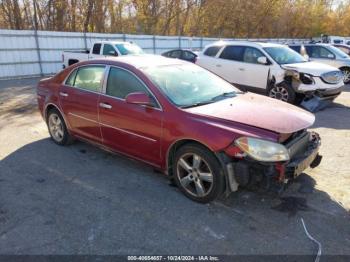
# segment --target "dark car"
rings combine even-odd
[[[175,58],[183,60],[190,62],[195,63],[197,56],[194,52],[190,50],[181,49],[177,49],[175,50],[171,50],[163,53],[162,56],[164,56],[170,58]]]
[[[126,56],[118,58],[80,62],[67,68],[51,78],[39,81],[37,88],[38,105],[53,141],[59,145],[67,145],[75,139],[87,141],[113,152],[118,152],[151,165],[167,174],[187,197],[199,202],[205,203],[215,199],[224,193],[229,193],[237,190],[239,186],[271,185],[281,188],[307,168],[317,166],[320,160],[318,155],[320,139],[316,133],[307,131],[315,119],[314,115],[299,108],[271,98],[250,93],[243,93],[227,82],[210,72],[198,66],[183,61],[156,56]]]

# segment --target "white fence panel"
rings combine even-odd
[[[145,50],[146,53],[160,54],[168,50],[180,48],[187,49],[200,50],[207,45],[219,40],[218,38],[185,37],[173,36],[134,35],[128,34],[87,33],[77,32],[62,32],[42,31],[22,30],[0,30],[0,79],[19,78],[47,75],[56,73],[62,69],[62,52],[65,50],[80,50],[90,48],[94,42],[103,40],[126,41],[130,41],[135,43]],[[305,42],[307,39],[253,39],[257,41],[266,41],[283,43],[292,42]],[[233,41],[239,39],[229,39]],[[244,41],[249,39],[240,39]]]

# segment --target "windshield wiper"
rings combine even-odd
[[[233,91],[231,92],[225,92],[212,98],[211,101],[215,101],[221,98],[233,97],[236,96],[237,92]]]
[[[225,92],[212,98],[211,99],[206,101],[198,102],[188,105],[181,106],[181,108],[187,108],[199,106],[208,104],[212,103],[217,102],[219,98],[235,97],[237,93],[238,94],[242,93],[244,92],[239,92],[233,91],[231,92]]]
[[[188,105],[184,105],[180,107],[182,108],[189,108],[199,106],[208,104],[213,103],[216,101],[208,100],[210,101],[204,101],[195,103]]]

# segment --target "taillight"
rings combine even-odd
[[[64,61],[64,54],[62,54],[62,64]]]

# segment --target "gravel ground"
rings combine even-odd
[[[301,197],[282,200],[270,194],[241,190],[227,199],[204,205],[198,204],[187,199],[174,187],[170,186],[166,177],[153,171],[151,167],[118,155],[113,155],[81,142],[68,147],[60,147],[50,141],[46,126],[37,110],[34,87],[38,79],[0,81],[0,254],[178,254],[243,254],[247,255],[266,254],[316,254],[318,248],[305,235],[300,218],[304,219],[309,232],[322,244],[323,254],[334,255],[350,255],[350,226],[349,222],[350,196],[350,87],[328,108],[316,114],[317,120],[313,128],[322,136],[321,153],[324,157],[320,166],[313,170],[308,170],[284,193],[284,197]]]

